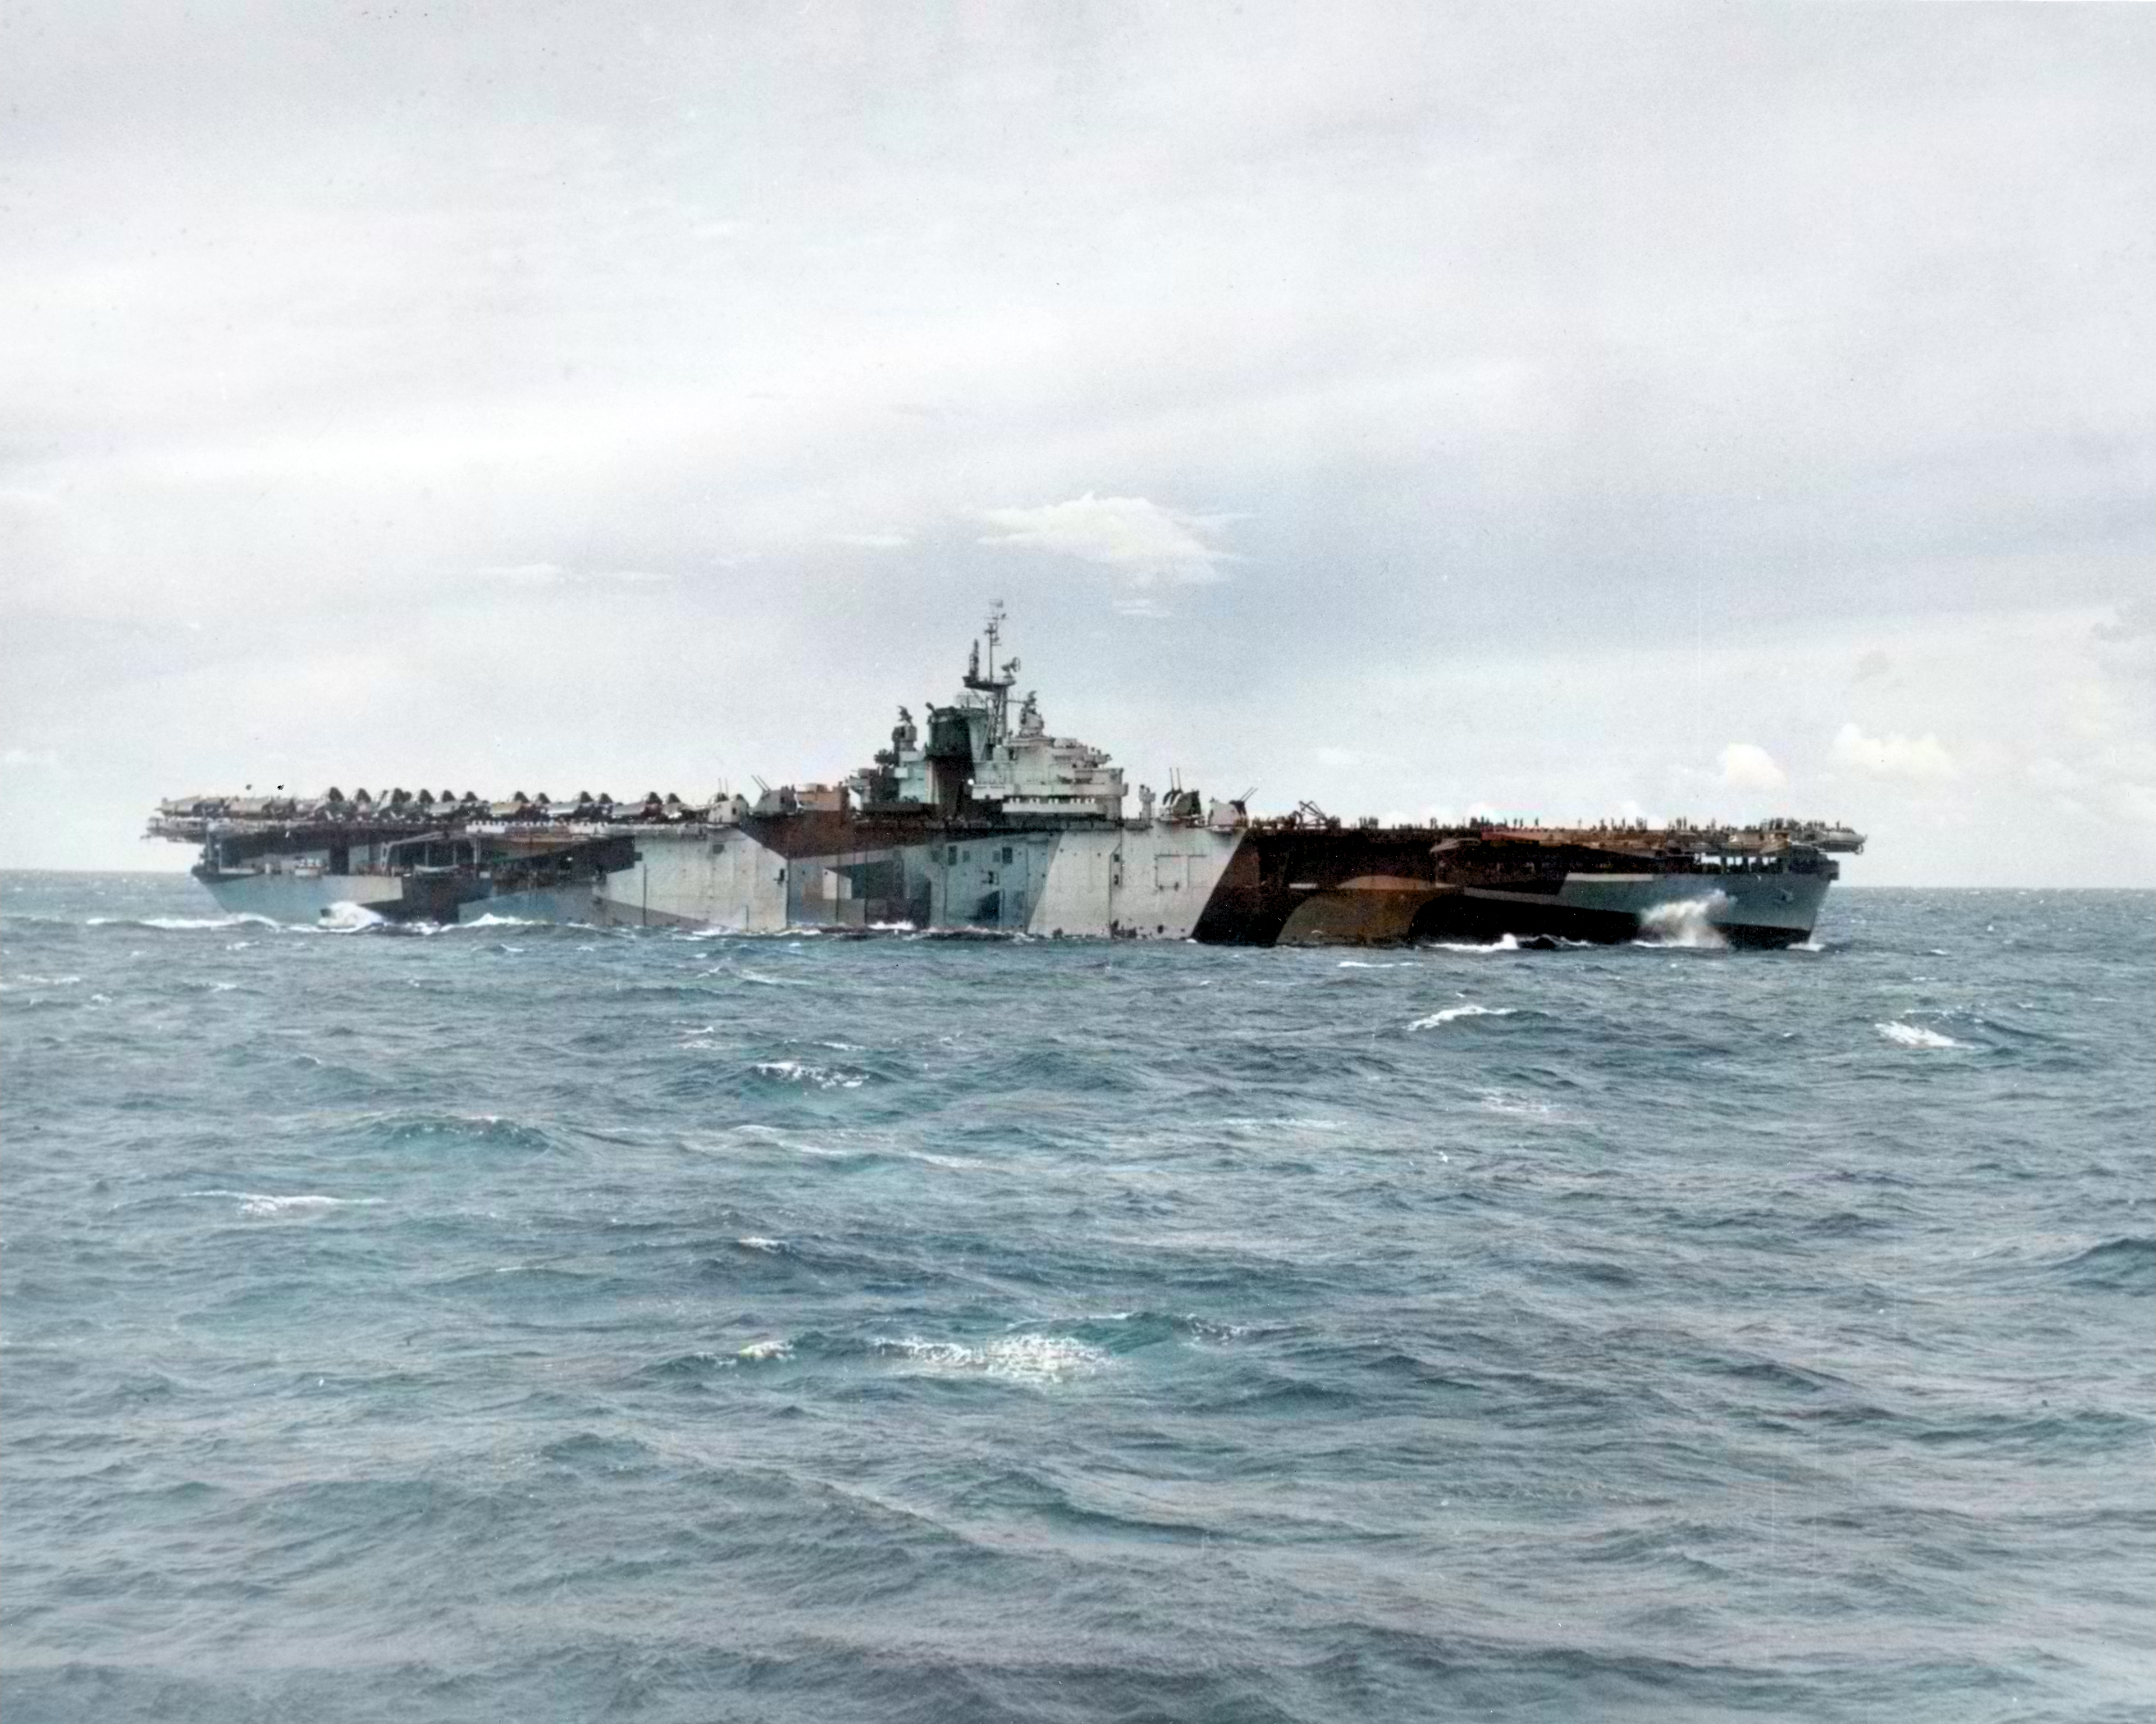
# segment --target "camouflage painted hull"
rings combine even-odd
[[[721,827],[647,828],[579,877],[539,887],[525,879],[271,872],[204,877],[226,910],[309,924],[344,903],[395,920],[465,921],[491,915],[542,920],[778,932],[793,928],[969,929],[1055,937],[1185,939],[1225,944],[1375,944],[1542,936],[1584,941],[1700,937],[1752,945],[1789,945],[1810,937],[1836,864],[1702,869],[1696,861],[1513,844],[1444,847],[1422,829],[1308,830],[1147,823],[1055,830],[804,815]]]

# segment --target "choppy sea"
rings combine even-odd
[[[515,925],[323,932],[220,918],[184,877],[11,875],[0,881],[0,1716],[41,1719],[783,1721],[1521,1719],[2148,1720],[2156,1703],[2156,899],[2147,893],[1836,892],[1812,949],[1251,950],[1087,943],[723,936]]]

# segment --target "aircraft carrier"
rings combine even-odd
[[[470,791],[331,790],[318,797],[195,795],[161,802],[146,835],[200,846],[193,873],[226,911],[305,924],[344,915],[438,924],[482,918],[774,932],[793,929],[939,931],[1273,944],[1670,939],[1780,947],[1809,939],[1842,854],[1861,851],[1863,836],[1827,822],[1780,819],[1748,826],[1611,821],[1572,827],[1498,822],[1407,826],[1337,820],[1306,803],[1285,816],[1253,816],[1242,799],[1210,800],[1179,785],[1127,796],[1122,773],[1100,749],[1048,732],[1035,697],[1016,697],[1018,660],[1000,661],[1001,610],[974,642],[959,693],[918,722],[902,707],[887,747],[845,782],[764,788],[757,798],[524,795],[490,801]]]

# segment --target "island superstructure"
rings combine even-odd
[[[842,784],[801,784],[688,803],[676,795],[481,798],[473,792],[330,790],[317,797],[196,795],[161,803],[147,835],[201,846],[193,873],[226,911],[310,924],[346,904],[392,921],[447,922],[480,917],[741,930],[901,929],[1276,944],[1528,937],[1609,942],[1682,927],[1738,944],[1788,945],[1809,938],[1842,853],[1861,851],[1863,836],[1838,825],[1784,819],[1744,826],[1613,821],[1573,827],[1483,821],[1416,826],[1339,821],[1306,805],[1282,817],[1253,817],[1242,799],[1209,800],[1175,783],[1163,795],[1141,785],[1132,811],[1122,770],[1098,748],[1050,733],[1034,694],[1015,700],[1018,660],[1002,661],[999,608],[973,647],[956,698],[926,708],[923,724],[901,707],[887,748]]]

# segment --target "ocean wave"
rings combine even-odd
[[[1514,1015],[1517,1008],[1497,1007],[1494,1008],[1471,1002],[1445,1008],[1411,1022],[1407,1027],[1411,1032],[1435,1028],[1464,1019],[1481,1016],[1501,1016]]]
[[[973,1171],[989,1167],[995,1165],[981,1160],[921,1150],[901,1149],[895,1152],[903,1158],[924,1165],[952,1171]]]
[[[2125,1234],[2106,1241],[2083,1251],[2060,1267],[2066,1278],[2082,1285],[2144,1293],[2156,1288],[2156,1236]]]
[[[742,967],[729,972],[741,981],[755,986],[772,987],[794,988],[813,987],[815,984],[805,979],[773,976]]]
[[[239,1215],[253,1218],[324,1212],[341,1207],[381,1207],[387,1200],[377,1197],[351,1198],[311,1193],[283,1195],[251,1192],[217,1188],[187,1192],[190,1198],[213,1198],[236,1200]]]
[[[785,1361],[793,1356],[793,1342],[782,1338],[769,1338],[749,1343],[738,1349],[735,1357],[750,1362]]]
[[[743,1248],[773,1255],[783,1253],[787,1248],[783,1241],[760,1235],[747,1235],[737,1238],[734,1243]]]
[[[876,1354],[901,1361],[913,1368],[929,1372],[982,1376],[1035,1386],[1045,1386],[1096,1374],[1111,1362],[1108,1352],[1073,1336],[1020,1332],[994,1338],[975,1348],[958,1342],[930,1341],[916,1336],[876,1340],[871,1344]]]
[[[430,1147],[439,1141],[475,1143],[488,1146],[556,1153],[564,1145],[548,1128],[494,1113],[380,1111],[360,1116],[353,1124],[367,1128],[369,1136],[387,1145],[424,1145]]]
[[[692,1381],[717,1371],[736,1370],[741,1360],[737,1353],[722,1355],[704,1349],[676,1355],[644,1365],[633,1374],[639,1377],[663,1381],[687,1379]]]
[[[1521,1096],[1497,1089],[1480,1091],[1477,1103],[1483,1111],[1508,1115],[1527,1117],[1550,1117],[1558,1112],[1557,1105],[1548,1101]]]
[[[861,1088],[866,1080],[865,1074],[828,1068],[792,1059],[778,1059],[755,1063],[752,1068],[758,1075],[790,1083],[807,1085],[823,1089]]]
[[[1875,1023],[1875,1030],[1887,1040],[1902,1047],[1912,1049],[1936,1050],[1964,1048],[1969,1045],[1925,1027],[1894,1020]]]

